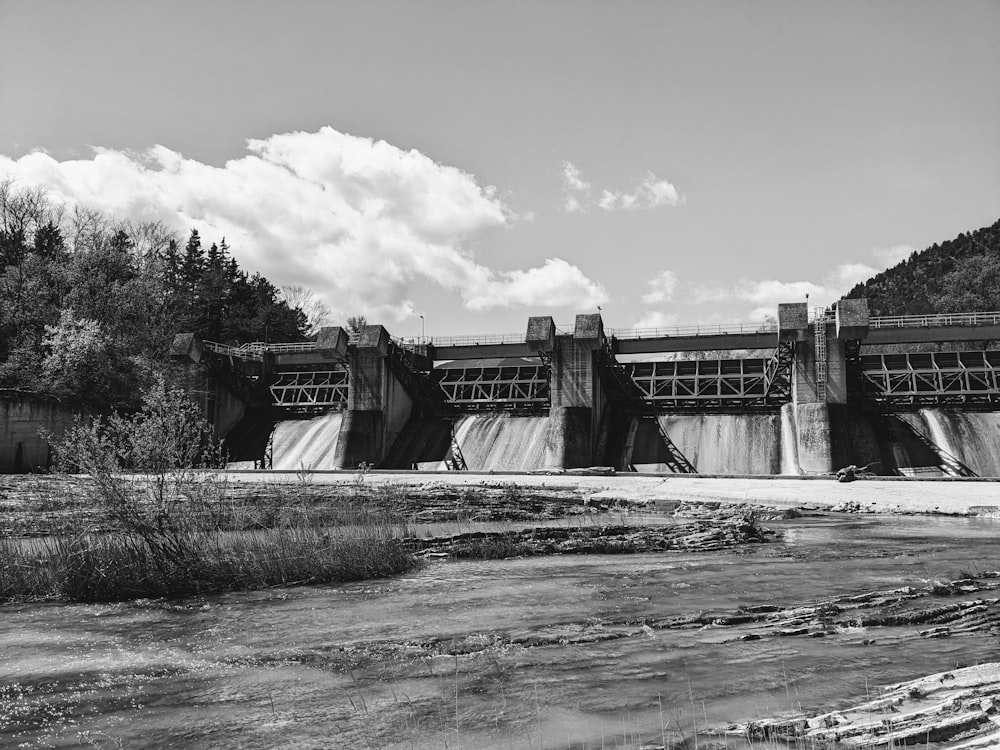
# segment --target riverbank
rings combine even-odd
[[[858,512],[882,514],[930,514],[1000,517],[1000,480],[951,478],[941,479],[890,478],[884,477],[840,483],[832,477],[663,475],[562,473],[558,474],[487,474],[468,472],[367,472],[363,482],[374,487],[394,487],[424,493],[516,487],[523,491],[543,495],[565,495],[595,505],[622,505],[654,508],[684,502],[748,503],[766,508]],[[295,479],[296,472],[227,472],[224,477],[231,483],[287,484]],[[358,472],[310,472],[308,481],[318,485],[351,486],[357,484]]]
[[[248,527],[267,527],[282,508],[308,498],[315,500],[349,497],[394,513],[414,525],[452,521],[475,522],[533,522],[614,512],[638,511],[668,515],[711,516],[719,507],[746,506],[774,512],[841,512],[885,515],[912,514],[1000,517],[1000,482],[978,480],[878,479],[841,483],[826,477],[713,477],[678,475],[657,476],[629,474],[486,474],[466,472],[346,472],[233,471],[202,473],[199,477],[222,487],[227,498],[245,508],[258,508],[244,519]],[[0,475],[0,536],[38,536],[82,529],[101,532],[105,528],[99,510],[87,500],[86,478],[45,475]]]
[[[727,733],[756,742],[773,742],[795,747],[835,746],[860,748],[918,746],[948,747],[952,750],[983,750],[1000,746],[1000,663],[992,662],[930,675],[913,680],[875,689],[875,698],[837,711],[753,721],[731,728]]]

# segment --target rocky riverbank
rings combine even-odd
[[[585,518],[607,527],[607,521],[613,514],[620,525],[633,525],[628,520],[632,512],[676,518],[731,521],[735,515],[746,515],[752,507],[736,501],[668,500],[652,503],[620,497],[597,497],[578,486],[523,485],[510,481],[496,481],[470,485],[457,485],[442,481],[403,483],[367,482],[362,476],[340,475],[352,481],[329,483],[319,481],[275,482],[271,476],[258,482],[234,481],[215,475],[207,475],[207,481],[193,481],[180,489],[190,499],[191,512],[205,513],[214,507],[239,509],[239,513],[229,513],[228,528],[270,528],[305,507],[320,517],[325,509],[332,514],[347,506],[361,506],[410,525],[509,523],[524,524],[562,520],[581,522]],[[0,475],[0,538],[107,531],[110,523],[91,494],[91,484],[87,478],[50,475]],[[781,517],[791,511],[752,506],[758,518]],[[145,482],[136,478],[131,489],[141,495],[145,490]],[[659,549],[653,542],[636,543],[637,551]]]
[[[775,533],[761,527],[753,513],[730,512],[725,508],[720,517],[710,520],[647,526],[617,525],[600,525],[580,527],[538,527],[518,530],[469,532],[447,536],[406,540],[407,546],[423,558],[448,557],[458,559],[498,559],[557,554],[630,554],[672,551],[718,551],[746,544],[766,542]]]
[[[1000,747],[1000,662],[991,662],[930,675],[914,680],[876,689],[877,697],[842,710],[778,719],[756,720],[730,729],[729,733],[742,735],[753,742],[780,742],[795,747],[827,747],[860,748],[918,746],[946,747],[952,750],[974,750]]]

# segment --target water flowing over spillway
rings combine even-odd
[[[308,420],[288,420],[280,422],[275,426],[272,436],[272,469],[296,470],[301,469],[312,470],[337,469],[333,462],[336,451],[342,419],[342,413],[335,412]]]
[[[874,463],[873,471],[883,475],[1000,477],[1000,412],[977,412],[935,407],[896,413],[853,413],[840,418],[846,428],[847,452],[837,451],[833,466]],[[797,434],[811,425],[797,424],[794,406],[787,405],[778,413],[716,414],[674,414],[658,416],[659,426],[700,474],[800,475]],[[485,413],[460,416],[454,424],[454,434],[470,471],[533,471],[546,469],[546,443],[549,417]],[[337,412],[306,420],[279,421],[272,433],[272,468],[319,470],[340,468],[333,464],[343,415]],[[635,419],[626,445],[614,448],[607,460],[645,472],[669,473],[667,450],[653,418]],[[442,459],[448,451],[450,420],[427,420],[395,468],[446,469]]]
[[[781,457],[781,474],[794,475],[802,473],[798,460],[797,427],[795,420],[795,413],[793,404],[786,404],[781,407],[780,447]]]
[[[545,445],[549,419],[542,416],[516,416],[487,414],[462,416],[455,424],[455,435],[469,469],[475,471],[526,471],[545,469]]]
[[[1000,477],[1000,412],[973,412],[936,408],[926,408],[918,411],[887,416],[887,439],[883,454],[901,474],[922,476],[971,475],[989,477]]]
[[[777,414],[674,414],[658,416],[660,425],[680,452],[703,474],[780,474],[783,469],[781,416]],[[630,463],[639,471],[658,472],[670,472],[664,461],[666,449],[654,424],[649,420],[643,420],[637,429]],[[789,473],[797,473],[797,468],[791,467]]]

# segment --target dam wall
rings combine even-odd
[[[273,433],[295,458],[276,458],[275,466],[295,462],[308,452],[303,440],[322,441],[322,465],[350,469],[363,462],[386,468],[464,468],[483,471],[568,469],[600,465],[639,470],[761,475],[830,474],[845,466],[870,464],[881,474],[1000,475],[996,416],[1000,411],[1000,312],[870,319],[865,300],[843,300],[831,309],[809,311],[804,302],[778,305],[777,323],[690,326],[667,330],[605,331],[600,314],[577,315],[574,328],[558,327],[550,317],[531,317],[526,334],[468,336],[421,342],[394,340],[383,326],[368,326],[352,338],[335,328],[337,346],[309,342],[231,347],[205,342],[206,355],[240,359],[244,371],[260,360],[254,382],[280,377],[271,406],[292,412],[341,409],[339,433],[288,425]],[[246,414],[233,432],[252,421]]]

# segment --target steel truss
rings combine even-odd
[[[765,369],[765,398],[775,403],[785,403],[790,401],[792,387],[791,382],[794,357],[794,342],[780,342]]]
[[[298,407],[315,406],[325,406],[346,404],[348,397],[348,372],[342,368],[333,370],[281,372],[276,374],[276,381],[269,386],[275,406],[294,406]]]
[[[866,394],[877,402],[891,405],[982,404],[1000,403],[1000,351],[965,351],[888,354],[861,354],[860,365]]]
[[[642,393],[643,400],[660,408],[698,409],[745,408],[751,406],[774,406],[787,401],[790,396],[787,375],[791,352],[783,352],[769,360],[758,358],[689,360],[666,362],[639,362],[626,365],[631,377]]]
[[[525,365],[521,366],[479,367],[444,369],[438,384],[448,403],[478,408],[547,405],[550,399],[549,368],[544,365]]]

